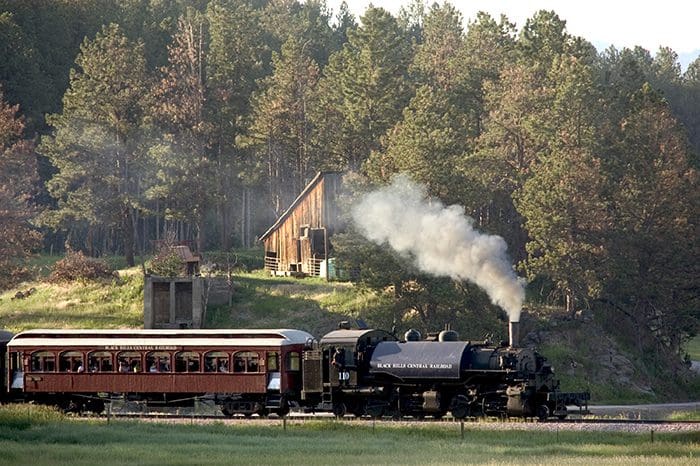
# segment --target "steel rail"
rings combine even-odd
[[[392,423],[428,423],[442,424],[449,423],[480,424],[509,425],[528,424],[587,424],[591,425],[600,424],[643,425],[696,425],[700,431],[700,421],[651,419],[586,418],[558,420],[560,419],[553,419],[541,421],[534,418],[520,419],[476,418],[457,419],[447,416],[439,419],[403,417],[398,419],[390,417],[373,418],[368,416],[356,417],[350,415],[339,418],[328,413],[295,413],[281,417],[276,415],[268,416],[252,416],[236,415],[232,416],[190,413],[190,414],[156,412],[113,412],[97,414],[77,414],[77,417],[106,419],[110,418],[121,419],[176,420],[238,421],[254,422],[269,421],[314,421],[323,420],[349,422],[364,422],[368,421]]]

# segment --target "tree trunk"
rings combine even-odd
[[[134,232],[133,223],[134,221],[131,210],[128,206],[124,206],[122,230],[124,239],[124,253],[127,266],[131,267],[135,265],[134,250]]]
[[[92,226],[93,225],[88,225],[87,233],[86,238],[86,247],[88,256],[92,257],[96,257],[95,253],[94,242],[94,230]]]
[[[205,244],[205,240],[204,221],[202,217],[198,216],[195,220],[195,226],[196,244],[197,252],[201,255],[204,250]]]
[[[575,311],[573,294],[570,288],[568,286],[565,292],[565,301],[566,311],[569,316],[573,316]]]

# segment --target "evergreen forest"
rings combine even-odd
[[[451,3],[408,2],[398,15],[372,5],[358,18],[344,4],[334,12],[321,0],[0,0],[0,273],[3,289],[24,279],[27,257],[38,252],[80,251],[89,256],[122,255],[131,266],[168,235],[192,242],[200,252],[258,247],[256,241],[319,171],[344,171],[349,199],[405,173],[445,205],[462,205],[478,230],[503,237],[519,275],[528,279],[527,306],[559,309],[572,318],[592,310],[607,317],[612,331],[630,335],[641,353],[650,349],[681,362],[685,344],[697,334],[700,321],[700,252],[698,168],[700,149],[700,56],[682,70],[677,53],[668,48],[650,51],[640,47],[598,50],[584,37],[573,36],[555,11],[539,11],[520,25],[482,13],[466,20]],[[428,325],[469,317],[486,324],[498,312],[473,285],[421,274],[406,258],[366,242],[351,226],[332,243],[338,256],[361,271],[360,283],[372,289],[392,290],[396,314],[412,312]]]

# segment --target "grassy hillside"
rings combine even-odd
[[[379,318],[372,322],[380,326],[389,304],[375,294],[359,290],[350,283],[329,283],[320,279],[273,278],[261,271],[250,273],[241,272],[234,276],[234,293],[232,306],[209,307],[205,316],[206,328],[247,327],[259,328],[286,327],[306,329],[317,336],[335,327],[340,320],[356,317],[367,318],[373,309]],[[140,267],[118,270],[119,278],[99,281],[80,281],[58,284],[45,282],[41,275],[47,275],[51,260],[41,259],[44,264],[37,280],[23,284],[0,294],[0,327],[14,332],[34,328],[138,328],[143,326],[143,278]],[[18,292],[24,293],[33,289],[27,298],[14,299]]]
[[[338,322],[350,318],[369,318],[369,314],[373,314],[372,323],[381,327],[389,303],[372,292],[360,290],[351,283],[331,282],[316,278],[308,278],[302,279],[271,277],[264,271],[236,275],[232,307],[224,306],[209,308],[206,318],[207,326],[214,328],[237,327],[287,327],[303,329],[315,335],[320,335],[336,327]]]
[[[34,328],[105,328],[138,327],[143,326],[143,278],[139,268],[120,270],[119,277],[108,281],[80,281],[62,284],[53,284],[42,281],[25,283],[0,295],[0,320],[3,328],[14,332]],[[15,299],[17,292],[25,292],[34,289],[29,296],[23,299]]]
[[[687,343],[685,349],[689,356],[691,360],[696,361],[700,361],[700,335],[695,337]]]

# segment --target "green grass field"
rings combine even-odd
[[[700,361],[700,335],[690,340],[686,345],[686,350],[689,355],[691,360]]]
[[[399,464],[431,465],[446,464],[661,464],[669,465],[696,464],[700,451],[700,432],[656,434],[653,443],[650,433],[632,434],[608,432],[534,432],[521,430],[499,431],[465,426],[464,439],[457,423],[408,427],[397,423],[384,423],[373,426],[371,421],[346,424],[331,420],[300,423],[289,421],[285,430],[281,421],[265,426],[253,422],[233,425],[218,423],[204,425],[174,424],[113,420],[75,420],[43,408],[24,406],[0,407],[0,464],[65,465],[117,465],[254,464],[258,465]]]

